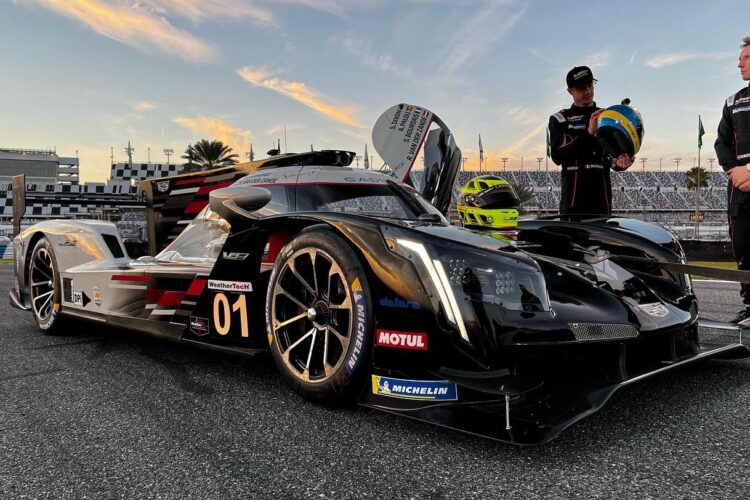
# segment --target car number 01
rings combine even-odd
[[[231,330],[232,315],[230,312],[230,303],[228,297],[223,293],[217,293],[214,299],[213,306],[213,320],[216,331],[223,336],[227,335]],[[248,324],[248,320],[246,298],[244,294],[240,294],[234,303],[231,308],[232,313],[240,311],[241,337],[249,337]]]

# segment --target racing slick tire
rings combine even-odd
[[[276,365],[296,392],[308,399],[327,404],[340,405],[352,403],[358,396],[367,375],[372,346],[372,305],[367,277],[358,257],[344,239],[330,230],[316,228],[303,231],[283,248],[276,260],[274,270],[269,281],[266,304],[266,317],[269,345]]]
[[[29,267],[29,292],[33,313],[38,326],[44,333],[52,335],[61,333],[61,325],[63,321],[60,314],[62,291],[62,286],[57,263],[52,245],[46,237],[42,237],[35,246],[32,252]]]

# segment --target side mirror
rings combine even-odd
[[[209,205],[211,210],[218,214],[231,224],[233,220],[245,218],[255,218],[252,212],[257,210],[266,206],[271,199],[271,193],[267,189],[256,187],[237,186],[218,189],[210,192],[209,197]]]

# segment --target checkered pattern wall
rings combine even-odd
[[[140,181],[148,178],[172,176],[177,174],[182,170],[182,166],[174,164],[134,163],[131,165],[124,163],[114,163],[111,168],[111,179],[117,181],[128,181],[132,179]]]

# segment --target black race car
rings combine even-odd
[[[112,224],[77,220],[44,222],[28,229],[14,240],[16,277],[11,303],[32,311],[42,331],[62,332],[66,321],[74,318],[98,321],[209,348],[244,353],[269,349],[282,375],[302,396],[329,404],[356,403],[521,445],[548,442],[567,426],[599,409],[617,388],[657,373],[710,357],[738,357],[750,354],[740,342],[708,347],[699,340],[698,307],[689,276],[679,269],[686,259],[677,240],[663,229],[640,221],[618,218],[551,218],[520,222],[517,239],[450,226],[445,218],[461,156],[446,125],[429,111],[415,106],[399,105],[384,113],[374,131],[374,145],[391,170],[385,173],[349,168],[354,153],[334,150],[288,155],[208,173],[189,174],[145,183],[141,190],[148,203],[152,256],[130,259]],[[426,168],[417,179],[409,174],[423,145]]]

